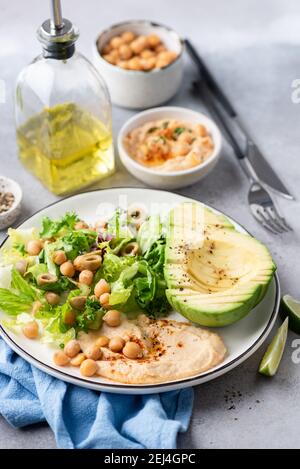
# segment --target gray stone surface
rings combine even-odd
[[[90,58],[91,43],[98,32],[108,25],[129,18],[148,18],[171,25],[183,35],[188,35],[199,48],[266,156],[298,199],[294,203],[278,197],[278,204],[294,228],[293,234],[275,237],[264,231],[250,216],[246,202],[247,183],[234,158],[231,149],[225,145],[221,160],[215,171],[202,182],[180,192],[212,205],[234,217],[255,235],[269,246],[277,263],[283,291],[298,296],[300,275],[299,246],[300,219],[299,214],[299,149],[300,141],[299,126],[300,104],[293,104],[291,98],[291,81],[300,77],[299,60],[300,39],[299,34],[300,6],[298,0],[226,0],[212,0],[208,2],[201,0],[153,0],[149,2],[110,0],[109,4],[97,1],[64,0],[64,13],[80,26],[81,37],[77,47]],[[292,341],[296,336],[290,332],[283,362],[275,379],[265,379],[256,373],[265,345],[241,366],[221,378],[195,388],[195,403],[192,421],[188,433],[179,437],[179,446],[186,448],[211,448],[300,447],[299,429],[300,413],[299,401],[300,367],[292,362]],[[33,0],[21,1],[8,2],[0,0],[1,21],[0,34],[0,77],[6,83],[6,104],[0,104],[0,172],[21,182],[24,193],[23,217],[28,216],[57,198],[22,168],[17,158],[14,132],[12,94],[16,74],[41,50],[34,34],[37,27],[47,15],[47,2]],[[0,417],[0,448],[55,448],[55,443],[51,430],[45,425],[31,427],[24,430],[13,429]],[[203,109],[201,103],[190,95],[189,89],[194,70],[187,60],[184,82],[180,92],[171,102],[175,105],[181,105],[196,109]],[[116,174],[97,187],[124,186],[141,186],[120,167]],[[115,108],[113,113],[115,137],[122,123],[133,113]],[[226,395],[233,399],[226,402]]]

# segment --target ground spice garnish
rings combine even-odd
[[[15,200],[14,194],[10,192],[0,192],[0,214],[8,211],[12,206]]]

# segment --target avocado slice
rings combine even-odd
[[[205,207],[204,210],[204,224],[205,226],[204,230],[210,229],[209,230],[215,229],[218,230],[223,228],[234,229],[236,228],[234,226],[226,216],[222,214],[217,214],[207,207]]]
[[[179,312],[193,322],[206,326],[218,327],[234,323],[250,312],[262,299],[272,278],[276,267],[267,248],[261,243],[249,235],[236,231],[228,219],[214,218],[219,216],[204,209],[204,239],[201,246],[196,247],[191,244],[180,246],[172,240],[168,240],[169,246],[166,250],[165,277],[168,288],[166,292],[170,304]],[[184,232],[188,231],[186,226]]]

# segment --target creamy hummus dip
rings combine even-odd
[[[129,155],[139,163],[147,167],[161,171],[172,172],[188,169],[199,165],[208,159],[212,153],[214,145],[211,137],[204,125],[200,124],[194,125],[184,121],[172,119],[161,120],[148,122],[143,125],[132,130],[124,139],[124,146]]]
[[[114,353],[107,347],[102,347],[102,359],[97,361],[98,368],[97,375],[119,382],[133,384],[147,384],[175,380],[195,375],[208,370],[222,362],[226,354],[226,348],[220,336],[205,329],[193,326],[189,323],[170,320],[152,320],[142,314],[135,320],[123,319],[119,327],[110,327],[104,324],[99,331],[85,333],[81,332],[78,339],[83,352],[90,348],[101,335],[109,338],[120,336],[126,341],[136,341],[142,349],[141,357],[136,359],[129,359],[121,353]]]

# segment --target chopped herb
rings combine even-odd
[[[60,349],[64,349],[65,346],[64,343],[60,343],[59,346]]]
[[[163,121],[162,128],[165,129],[168,127],[169,123],[169,121],[165,121],[164,123]]]
[[[152,133],[158,129],[158,127],[152,127],[148,129],[147,133]]]
[[[164,143],[166,143],[166,138],[164,136],[160,136],[159,135],[158,140],[160,140]]]
[[[186,130],[184,127],[177,127],[175,128],[173,133],[177,136],[178,136]]]

